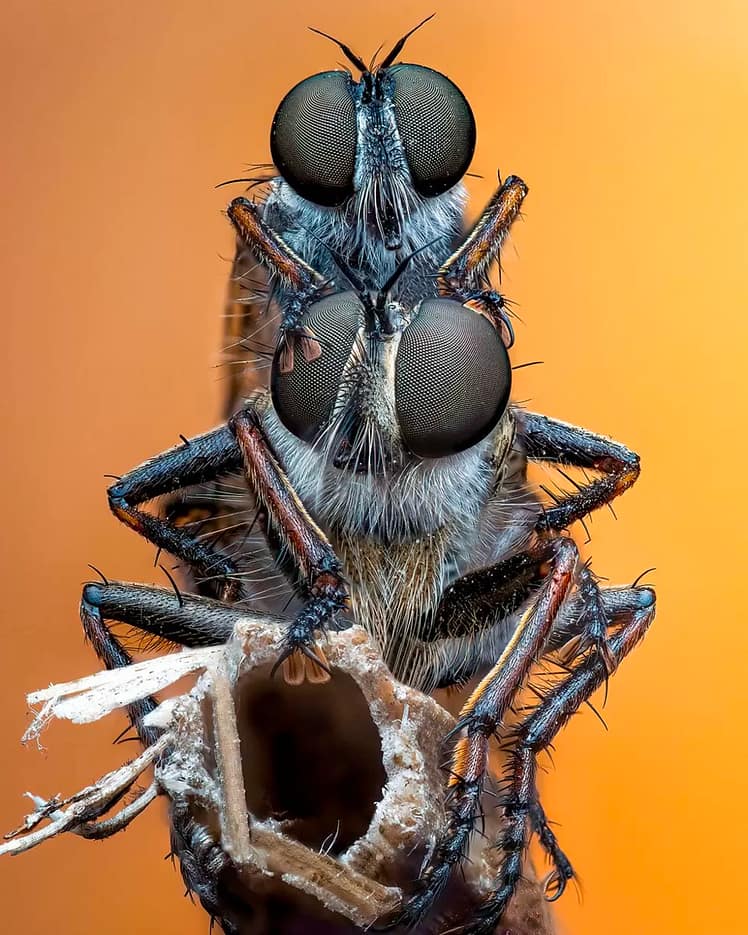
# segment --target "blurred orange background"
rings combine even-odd
[[[565,933],[744,934],[745,726],[747,630],[743,623],[745,548],[741,467],[745,458],[746,346],[746,117],[748,102],[748,8],[737,0],[605,3],[599,0],[368,4],[323,0],[238,3],[5,0],[1,16],[3,241],[0,273],[5,305],[2,426],[3,628],[0,829],[13,828],[27,808],[21,792],[72,792],[134,751],[109,745],[122,723],[49,728],[44,754],[18,744],[28,720],[25,692],[96,668],[76,620],[80,586],[92,561],[112,577],[164,583],[152,566],[153,550],[108,515],[103,479],[218,421],[221,372],[217,364],[223,298],[233,240],[220,210],[233,192],[213,185],[269,158],[268,131],[277,102],[293,83],[340,60],[333,46],[305,30],[307,23],[333,33],[367,57],[436,8],[438,17],[411,40],[404,57],[450,74],[471,100],[479,130],[470,203],[476,212],[494,188],[496,168],[523,175],[531,190],[505,259],[504,287],[522,316],[513,360],[546,362],[517,373],[517,396],[541,411],[612,435],[642,453],[643,477],[616,506],[617,522],[604,510],[594,517],[589,553],[599,574],[624,583],[652,564],[660,609],[652,632],[611,683],[606,733],[589,711],[576,718],[557,743],[554,768],[545,779],[546,806],[581,877],[582,899],[571,888],[557,906]],[[207,917],[183,898],[180,876],[161,858],[169,846],[163,814],[154,808],[125,834],[97,845],[70,836],[0,866],[3,931],[30,933],[204,933]]]

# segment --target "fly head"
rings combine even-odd
[[[305,443],[318,446],[335,467],[360,473],[384,474],[418,460],[437,459],[457,454],[478,444],[492,432],[507,408],[511,386],[511,368],[505,343],[493,322],[476,310],[449,298],[427,298],[410,309],[394,302],[351,291],[328,296],[312,305],[300,321],[297,335],[285,335],[274,357],[271,374],[271,395],[277,415],[288,430]]]
[[[400,41],[379,65],[367,66],[342,43],[338,43],[361,74],[357,79],[348,71],[326,71],[306,78],[288,92],[276,111],[271,130],[271,153],[282,179],[296,195],[323,214],[307,210],[302,221],[315,220],[318,234],[326,219],[357,233],[359,252],[367,252],[362,240],[377,240],[392,254],[419,248],[423,238],[416,218],[426,213],[449,229],[459,223],[463,198],[460,183],[473,156],[476,136],[475,121],[468,101],[456,85],[440,72],[422,65],[394,62],[407,36]],[[359,267],[355,244],[349,252]]]

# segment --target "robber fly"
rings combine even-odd
[[[260,545],[231,536],[225,549],[213,534],[187,521],[174,501],[163,517],[142,508],[152,498],[201,487],[210,507],[231,485],[253,501],[265,548],[296,593],[276,663],[289,683],[327,680],[324,632],[354,620],[374,634],[394,675],[426,690],[481,678],[460,715],[450,771],[448,821],[403,912],[410,922],[424,918],[465,851],[479,811],[491,735],[503,732],[505,719],[534,662],[566,645],[574,648],[567,674],[512,731],[504,800],[503,860],[494,893],[465,932],[493,932],[518,881],[529,834],[536,833],[554,863],[553,896],[559,896],[573,872],[545,818],[535,788],[536,758],[572,714],[640,639],[654,616],[654,594],[648,587],[601,588],[564,530],[627,490],[639,475],[639,457],[621,444],[510,404],[512,329],[504,298],[485,281],[528,191],[519,177],[506,178],[469,234],[461,235],[464,194],[461,181],[472,155],[476,129],[468,103],[449,79],[423,66],[395,63],[407,35],[378,66],[369,68],[344,45],[338,44],[362,77],[331,71],[306,79],[288,93],[272,122],[271,148],[279,172],[262,204],[237,197],[227,211],[238,238],[235,283],[243,289],[259,264],[280,317],[272,342],[269,387],[242,378],[231,386],[228,423],[158,456],[121,478],[108,492],[114,515],[189,568],[197,595],[105,582],[85,586],[81,611],[86,632],[107,667],[126,665],[130,655],[105,624],[118,620],[187,647],[220,643],[229,637],[245,601],[259,599],[246,562]],[[528,460],[577,467],[600,475],[544,507],[526,479]],[[215,914],[208,893],[211,867],[200,858],[200,827],[180,828],[185,879]],[[256,312],[258,297],[250,290],[245,306]],[[247,338],[247,320],[239,316],[239,338]],[[147,706],[130,711],[137,725]]]
[[[105,625],[116,620],[188,647],[226,641],[248,596],[231,557],[187,530],[141,508],[154,497],[242,473],[261,511],[268,547],[298,593],[299,608],[280,639],[277,665],[289,683],[324,682],[330,676],[321,636],[350,618],[373,633],[395,675],[427,690],[483,676],[462,710],[451,757],[449,820],[403,913],[412,922],[424,918],[465,850],[479,810],[491,736],[502,731],[505,717],[537,660],[567,644],[575,646],[568,673],[513,730],[505,787],[504,857],[495,891],[465,932],[493,932],[519,879],[524,851],[533,830],[552,858],[554,895],[560,894],[573,872],[546,820],[535,789],[536,756],[643,635],[654,614],[654,593],[647,587],[601,588],[564,529],[630,488],[639,474],[639,457],[615,441],[510,405],[511,370],[504,308],[464,297],[486,253],[504,240],[527,192],[523,181],[511,176],[502,186],[489,219],[485,214],[435,276],[437,294],[411,302],[395,296],[399,271],[374,293],[345,265],[338,272],[350,287],[344,290],[296,254],[247,198],[234,199],[227,212],[238,235],[281,282],[288,297],[267,388],[256,391],[225,425],[159,455],[122,477],[109,491],[110,508],[121,521],[219,586],[219,600],[121,584],[90,584],[84,589],[82,613],[85,629],[107,666],[122,665],[127,653]],[[575,466],[601,475],[544,508],[527,484],[527,461]],[[187,879],[200,892],[202,876],[192,862]]]
[[[407,41],[430,17],[403,36],[378,64],[369,66],[345,44],[320,33],[337,44],[359,77],[343,70],[327,71],[305,78],[286,94],[273,117],[269,145],[278,174],[241,179],[263,195],[258,203],[259,216],[300,257],[333,282],[339,275],[335,257],[343,257],[367,289],[377,290],[409,255],[413,259],[398,280],[398,296],[412,303],[435,292],[434,273],[452,253],[463,234],[466,193],[462,180],[472,159],[476,140],[476,122],[466,97],[448,77],[429,67],[396,61]],[[258,268],[255,252],[240,236],[233,268],[225,337],[226,388],[225,413],[230,416],[257,382],[261,368],[246,366],[260,346],[276,343],[273,315],[258,316],[275,298],[282,307],[290,300],[282,278],[271,275],[269,281]]]

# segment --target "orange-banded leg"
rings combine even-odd
[[[447,823],[420,878],[417,892],[404,907],[404,917],[415,924],[427,914],[448,880],[454,866],[463,859],[477,818],[481,812],[481,798],[488,767],[489,740],[502,726],[505,715],[526,680],[531,668],[543,654],[559,609],[573,587],[578,564],[578,550],[571,539],[558,538],[542,541],[529,552],[530,557],[547,562],[548,571],[498,661],[477,686],[460,713],[455,731],[459,736],[454,749],[448,783],[449,805]]]
[[[248,484],[266,512],[268,528],[293,559],[297,570],[305,605],[285,634],[285,645],[275,668],[282,664],[286,680],[291,684],[321,679],[320,667],[326,671],[327,664],[322,650],[314,644],[314,631],[326,629],[337,613],[348,606],[348,592],[343,579],[341,565],[328,539],[309,514],[287,478],[272,450],[257,413],[245,408],[229,421],[242,452]]]
[[[528,191],[526,184],[518,176],[509,176],[501,185],[460,247],[448,258],[439,271],[437,278],[437,290],[440,295],[454,298],[463,303],[473,304],[491,319],[499,330],[508,348],[514,343],[514,333],[503,296],[497,291],[484,288],[491,264],[496,261],[513,223],[518,216]]]
[[[324,278],[294,252],[278,233],[273,230],[262,218],[259,208],[245,197],[239,196],[232,201],[227,210],[227,214],[243,244],[250,246],[260,262],[279,278],[284,287],[295,293],[304,294],[324,285]]]
[[[504,827],[497,845],[504,855],[493,893],[477,911],[472,921],[462,930],[467,935],[487,935],[494,932],[515,890],[521,876],[523,857],[533,830],[537,830],[537,799],[535,789],[535,778],[538,754],[547,748],[570,718],[607,679],[607,666],[597,653],[589,653],[583,657],[563,680],[545,695],[537,706],[519,725],[511,739],[512,749],[503,779],[504,797],[502,804],[504,815]],[[603,593],[612,622],[619,625],[609,639],[609,649],[617,667],[643,637],[655,615],[655,594],[650,588],[631,589],[612,589]],[[567,861],[566,866],[558,864],[545,886],[552,886],[552,899],[559,897],[572,873]]]
[[[449,877],[452,867],[463,859],[477,818],[481,815],[481,796],[487,768],[487,729],[495,718],[470,719],[479,709],[480,686],[462,711],[468,716],[459,720],[457,729],[466,732],[456,746],[448,786],[449,811],[446,828],[420,881],[417,892],[405,906],[404,917],[415,923],[425,916]],[[550,827],[536,792],[534,763],[529,774],[525,771],[522,803],[523,817],[552,861],[555,870],[546,880],[546,898],[556,900],[574,874],[570,861],[561,849]],[[598,593],[608,631],[646,615],[646,627],[654,616],[654,595],[650,588],[605,588]],[[564,600],[563,612],[556,615],[552,626],[546,626],[547,642],[542,652],[554,652],[577,636],[587,645],[585,634],[592,620],[588,612],[589,594],[581,585],[578,572],[575,592]],[[503,904],[505,906],[519,878],[526,841],[518,851],[516,844],[517,824],[508,820],[509,830],[498,844],[506,850],[502,867],[508,894]],[[597,659],[602,674],[594,687],[607,679],[608,669],[604,657],[595,651],[575,657],[591,665],[590,660]],[[514,732],[504,739],[503,745],[514,756],[518,733]],[[551,696],[563,698],[562,684],[544,696],[542,703],[550,702]],[[530,630],[534,603],[519,626]],[[512,817],[513,798],[506,796],[507,816]],[[483,687],[493,677],[495,691],[498,672],[494,671],[482,682]],[[620,661],[620,656],[610,647],[614,666]],[[511,777],[505,778],[503,787],[511,789]],[[559,568],[568,567],[568,559],[562,559]],[[552,576],[552,572],[545,586],[546,598]],[[522,687],[517,682],[516,692]],[[543,597],[542,588],[537,597]]]
[[[241,600],[244,595],[241,579],[229,555],[198,540],[191,532],[137,508],[144,502],[187,486],[214,480],[243,468],[250,488],[260,508],[265,511],[270,532],[296,566],[298,585],[304,606],[286,632],[279,664],[283,663],[285,678],[293,684],[306,679],[321,681],[328,677],[326,660],[322,651],[315,643],[315,631],[324,631],[338,612],[347,606],[347,593],[340,564],[329,542],[298,499],[278,461],[262,428],[258,412],[250,405],[233,417],[229,425],[197,437],[146,462],[120,479],[109,491],[110,505],[115,515],[154,544],[187,563],[201,575],[216,582],[218,596],[230,602]]]
[[[319,356],[321,349],[315,335],[309,330],[299,326],[299,320],[307,308],[327,291],[331,284],[317,271],[297,255],[278,233],[273,230],[262,218],[259,208],[245,197],[238,197],[231,202],[227,210],[227,214],[235,229],[241,245],[250,249],[259,262],[267,269],[286,295],[286,299],[283,303],[283,319],[279,340],[282,356],[281,363],[282,369],[289,371],[293,368],[294,353],[297,346],[307,359],[311,360]]]

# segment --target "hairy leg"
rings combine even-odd
[[[555,505],[547,510],[537,523],[537,530],[555,532],[566,528],[599,507],[609,504],[633,485],[640,474],[639,456],[623,445],[608,438],[548,417],[515,409],[514,414],[517,427],[517,437],[530,460],[593,470],[602,473],[602,477],[585,485],[574,484],[575,492],[556,499]]]
[[[471,833],[481,812],[481,798],[488,767],[488,741],[490,736],[500,732],[503,713],[515,702],[528,670],[525,664],[522,678],[516,678],[517,665],[509,661],[514,653],[525,663],[562,647],[571,639],[576,639],[575,656],[590,666],[592,659],[598,660],[604,674],[599,681],[606,680],[609,672],[606,656],[597,652],[583,653],[588,645],[596,646],[589,630],[597,614],[589,615],[590,594],[584,586],[588,571],[584,565],[577,574],[577,589],[571,596],[562,579],[571,566],[572,553],[550,564],[551,570],[502,658],[482,681],[462,710],[456,729],[463,733],[453,752],[447,788],[449,805],[447,825],[419,882],[418,890],[405,907],[406,918],[416,921],[427,914],[456,864],[464,858]],[[525,792],[525,815],[554,864],[554,871],[546,884],[554,899],[559,897],[573,873],[571,863],[561,849],[547,821],[536,792],[534,768]],[[654,594],[649,588],[610,588],[599,592],[599,603],[607,629],[622,627],[641,614],[646,615],[648,625],[654,614]],[[524,657],[518,643],[532,616],[544,617],[543,636],[545,643],[531,658]],[[508,876],[515,887],[522,858],[521,853],[508,862]],[[606,635],[606,648],[614,668],[621,658],[612,645],[613,636]],[[514,736],[507,739],[509,748],[514,751],[518,742]],[[571,540],[550,540],[571,544]]]
[[[243,595],[235,564],[225,553],[202,542],[192,533],[139,508],[146,502],[179,489],[199,484],[240,469],[242,465],[242,453],[229,427],[224,426],[196,437],[149,460],[123,476],[108,491],[110,508],[118,519],[155,545],[185,562],[207,581],[212,582],[217,594],[227,601],[235,601]]]
[[[129,625],[161,639],[183,646],[192,647],[219,645],[230,638],[236,623],[244,614],[239,610],[225,603],[207,598],[178,593],[173,590],[142,585],[116,582],[89,582],[84,585],[80,612],[88,617],[97,616],[102,622],[113,621]]]
[[[533,665],[542,655],[558,611],[573,586],[578,560],[578,552],[572,540],[559,538],[538,543],[538,556],[548,565],[548,571],[500,658],[473,692],[460,713],[455,731],[459,735],[451,759],[447,790],[450,802],[447,823],[420,878],[417,892],[404,907],[404,916],[415,924],[426,915],[447,882],[454,866],[463,859],[481,807],[481,799],[488,768],[489,738],[502,727],[504,717]]]
[[[504,781],[505,797],[503,802],[504,828],[498,844],[504,855],[493,893],[480,909],[472,923],[463,930],[467,935],[490,935],[499,922],[520,879],[523,855],[528,845],[533,823],[533,811],[536,807],[535,781],[537,755],[549,746],[559,731],[607,678],[607,668],[597,654],[592,653],[585,656],[563,680],[547,694],[533,711],[519,726],[513,739],[513,747]],[[617,666],[644,636],[654,616],[655,595],[648,587],[628,591],[629,610],[617,612],[625,621],[608,641]],[[557,884],[562,890],[571,870],[556,863]]]
[[[440,295],[453,297],[464,303],[473,302],[492,319],[503,335],[507,347],[513,344],[514,336],[505,301],[499,292],[485,288],[490,265],[497,259],[514,221],[520,213],[521,207],[528,190],[526,184],[517,176],[509,176],[501,185],[464,241],[442,266],[437,277],[437,289]]]
[[[235,601],[244,594],[236,566],[226,554],[199,540],[194,533],[138,508],[146,501],[181,488],[208,481],[243,468],[249,486],[266,518],[266,533],[272,549],[281,548],[294,565],[299,590],[305,605],[287,630],[279,664],[283,663],[285,676],[291,682],[317,677],[327,668],[324,655],[314,640],[315,631],[324,630],[347,604],[347,593],[340,564],[328,540],[309,514],[290,484],[263,430],[259,410],[251,405],[233,416],[229,425],[203,435],[146,462],[120,479],[109,491],[110,503],[116,516],[151,542],[186,562],[204,576],[216,579],[223,600]]]

